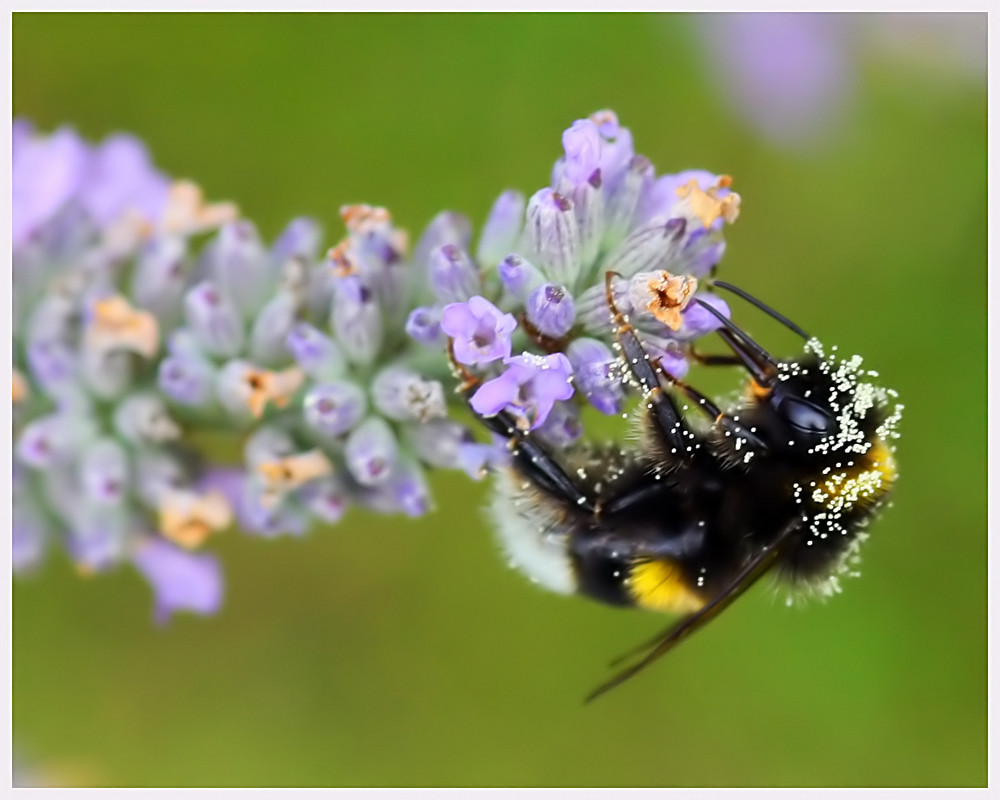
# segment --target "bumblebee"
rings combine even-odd
[[[718,615],[766,573],[773,572],[793,588],[827,595],[839,590],[838,577],[852,570],[869,521],[888,495],[897,476],[892,444],[902,411],[894,392],[872,383],[878,374],[861,368],[861,357],[839,358],[781,314],[735,286],[716,280],[714,286],[736,293],[798,334],[805,342],[802,354],[780,362],[713,306],[695,299],[721,322],[718,334],[731,352],[716,356],[692,355],[710,365],[741,365],[749,374],[745,401],[727,410],[661,368],[614,301],[609,272],[607,299],[620,369],[641,397],[635,414],[640,436],[636,449],[585,445],[562,454],[546,448],[507,411],[480,420],[509,443],[510,464],[496,476],[491,512],[499,538],[512,563],[544,588],[566,594],[577,593],[608,604],[684,615],[663,632],[617,662],[633,657],[635,661],[589,694],[590,701],[636,674]],[[464,381],[461,390],[469,399],[480,381],[456,365]]]

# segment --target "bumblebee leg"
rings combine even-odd
[[[521,429],[513,415],[504,410],[491,417],[482,416],[473,411],[476,417],[489,429],[507,440],[507,447],[517,468],[534,483],[566,503],[591,513],[594,508],[592,500],[580,491],[562,467],[546,448],[528,432]],[[480,379],[473,375],[455,360],[449,341],[448,354],[453,373],[461,382],[458,390],[468,402],[481,383]]]
[[[760,450],[766,450],[767,446],[763,440],[743,425],[731,415],[723,412],[716,406],[712,400],[705,396],[689,385],[678,379],[671,379],[674,385],[688,397],[697,407],[714,420],[715,424],[731,435],[746,439],[750,445]]]
[[[654,366],[654,361],[646,351],[625,315],[621,313],[614,301],[611,280],[619,274],[608,271],[605,277],[606,300],[614,322],[615,345],[634,381],[643,392],[643,399],[668,447],[676,452],[687,446],[687,442],[692,436],[671,396],[663,390],[659,375],[663,372]]]

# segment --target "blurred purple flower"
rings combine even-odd
[[[139,213],[145,220],[157,220],[166,206],[169,188],[169,180],[154,168],[145,146],[135,137],[120,134],[109,137],[98,146],[91,157],[87,177],[80,196],[82,204],[95,222],[102,227],[112,224],[123,214],[130,211]]]
[[[856,78],[852,62],[849,17],[833,14],[801,13],[727,13],[706,15],[699,18],[701,34],[707,49],[713,76],[727,100],[737,112],[765,135],[780,143],[791,144],[825,134],[839,116],[850,97]]]
[[[14,248],[21,246],[62,208],[79,190],[88,168],[88,150],[85,144],[71,128],[62,128],[47,137],[18,136],[12,164],[12,243]]]
[[[154,590],[155,598],[154,616],[159,625],[166,623],[174,611],[183,610],[205,615],[215,613],[221,605],[223,590],[222,574],[217,560],[211,555],[190,553],[159,538],[152,538],[139,545],[132,558],[137,569],[143,574]]]
[[[985,14],[955,13],[830,14],[826,13],[725,13],[700,15],[697,19],[712,75],[724,97],[741,117],[765,136],[782,145],[804,144],[832,139],[852,101],[858,82],[858,64],[869,57],[905,61],[909,73],[922,64],[939,76],[949,71],[966,73],[963,77],[985,79],[987,52],[987,19]]]
[[[542,356],[525,353],[521,355],[503,359],[508,368],[503,374],[482,384],[470,400],[471,406],[478,413],[484,416],[494,416],[505,408],[509,408],[526,421],[531,429],[537,428],[546,420],[556,401],[569,399],[574,391],[571,381],[572,367],[567,357],[561,353]]]

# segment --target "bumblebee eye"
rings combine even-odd
[[[836,429],[836,422],[832,415],[820,407],[808,401],[792,397],[784,397],[781,402],[779,408],[781,414],[792,427],[801,432],[809,434],[830,434]]]

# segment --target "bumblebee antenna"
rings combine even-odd
[[[739,360],[751,373],[756,381],[762,386],[766,386],[770,384],[777,366],[772,356],[758,344],[747,334],[711,305],[696,297],[695,301],[717,318],[724,327],[716,332],[733,351]]]
[[[714,307],[700,298],[695,297],[694,300],[719,320],[723,325],[726,328],[738,337],[745,346],[767,364],[773,367],[777,365],[774,358],[762,347],[758,344],[744,331]]]
[[[762,548],[710,602],[698,611],[685,617],[651,642],[645,644],[640,650],[647,646],[655,646],[646,656],[599,686],[586,697],[584,702],[588,703],[624,682],[665,654],[683,640],[717,616],[756,582],[768,569],[780,554],[782,545],[801,524],[797,518],[783,528],[778,537]]]
[[[715,280],[712,285],[732,292],[753,305],[762,311],[778,321],[803,338],[807,340],[811,338],[805,331],[789,319],[761,301],[743,290],[727,282]]]

